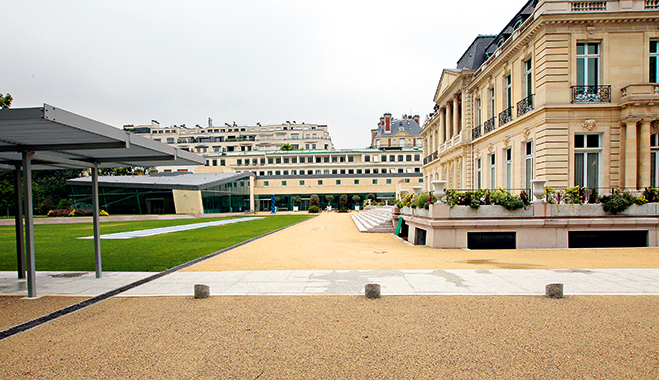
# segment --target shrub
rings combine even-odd
[[[394,199],[390,199],[387,201],[387,205],[396,205],[397,203],[398,202]]]
[[[578,204],[582,205],[586,199],[585,188],[578,186],[574,186],[565,190],[565,204]]]
[[[308,210],[309,213],[319,213],[319,209],[318,206],[317,206],[313,205],[315,206],[310,206]]]
[[[356,204],[361,201],[361,197],[358,195],[354,195],[353,194],[352,199],[355,203]]]
[[[47,214],[47,216],[52,217],[62,217],[67,216],[73,212],[75,210],[71,209],[58,209],[54,210],[50,210]]]
[[[369,193],[366,198],[372,200],[372,201],[376,199],[376,196],[374,194],[370,193]]]
[[[299,204],[301,201],[301,196],[297,195],[299,196],[294,196],[291,198],[292,200],[295,204]]]
[[[416,207],[420,208],[429,209],[429,198],[427,193],[421,193],[416,199]]]
[[[325,199],[328,204],[331,204],[333,202],[334,198],[334,196],[332,195],[327,195],[326,194]]]
[[[316,206],[318,206],[320,202],[318,195],[314,194],[310,196],[310,204]]]
[[[610,196],[605,196],[601,197],[602,206],[604,211],[616,214],[624,211],[631,206],[634,202],[634,198],[629,193],[625,192],[621,193],[617,190]]]
[[[342,194],[339,199],[340,204],[344,207],[347,205],[348,201],[348,195],[346,194]]]
[[[341,207],[338,212],[341,213],[348,213],[348,209],[344,207]]]

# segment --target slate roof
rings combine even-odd
[[[125,176],[99,176],[99,187],[116,187],[146,189],[168,189],[191,190],[201,190],[214,187],[238,180],[250,178],[254,173],[217,173],[197,174],[182,172],[176,172],[172,173],[161,173],[149,175]],[[67,185],[78,186],[91,186],[91,177],[81,177],[65,181]]]
[[[421,129],[419,125],[415,120],[411,119],[391,119],[391,128],[390,132],[385,132],[385,126],[380,126],[377,130],[375,137],[390,136],[395,134],[402,130],[406,131],[412,135],[420,135]]]

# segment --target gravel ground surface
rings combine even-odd
[[[0,342],[0,378],[97,379],[116,378],[201,379],[366,379],[435,379],[439,378],[474,379],[560,379],[650,379],[659,377],[659,304],[656,297],[569,297],[559,300],[536,297],[452,297],[386,297],[373,301],[358,296],[316,296],[312,297],[213,297],[203,300],[176,297],[114,298]]]
[[[347,213],[321,213],[319,216],[187,268],[183,271],[277,270],[335,270],[432,269],[568,269],[611,268],[659,268],[659,248],[558,249],[532,250],[485,250],[439,249],[411,245],[392,234],[370,233],[360,233]]]
[[[75,297],[54,297],[48,296],[35,299],[24,299],[20,296],[2,296],[0,299],[0,330],[4,330],[21,323],[31,320],[81,301],[87,298]]]

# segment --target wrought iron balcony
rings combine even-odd
[[[477,125],[479,126],[473,128],[472,131],[472,140],[474,140],[482,136],[482,129],[481,125]]]
[[[517,117],[521,117],[520,116],[533,110],[533,93],[526,98],[517,103]]]
[[[501,112],[498,116],[499,122],[499,126],[501,126],[511,121],[512,121],[512,108],[510,107]]]
[[[424,158],[424,162],[423,163],[424,165],[437,159],[438,157],[438,153],[436,150],[435,152]]]
[[[572,94],[572,103],[582,103],[605,102],[611,102],[611,85],[598,85],[596,86],[571,86]]]
[[[495,119],[493,116],[492,118],[488,120],[483,123],[484,133],[487,133],[494,130],[495,128]]]

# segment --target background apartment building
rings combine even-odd
[[[427,117],[421,133],[424,139],[424,174],[427,182],[443,179],[453,188],[489,188],[528,189],[533,178],[547,178],[549,186],[560,188],[577,185],[606,190],[616,187],[635,189],[659,185],[658,149],[659,90],[657,58],[659,54],[659,0],[581,1],[549,0],[532,0],[527,2],[499,34],[477,37],[458,62],[457,69],[444,69],[435,96],[435,112]]]
[[[392,119],[390,112],[381,117],[377,128],[371,130],[371,148],[410,147],[423,147],[422,140],[420,135],[421,129],[418,115],[413,116],[403,115],[402,119]]]
[[[284,144],[290,144],[295,149],[333,149],[333,145],[326,125],[309,124],[292,122],[288,121],[280,125],[267,125],[263,126],[259,123],[255,126],[239,126],[234,123],[221,126],[213,126],[210,117],[207,128],[197,126],[188,129],[185,125],[179,126],[162,127],[155,119],[150,125],[133,126],[129,125],[123,126],[125,130],[151,138],[156,141],[173,145],[187,151],[203,154],[217,152],[253,151],[280,150]]]
[[[373,194],[380,202],[395,198],[400,189],[411,190],[411,186],[423,186],[423,179],[421,171],[422,150],[418,148],[394,148],[386,150],[370,148],[365,149],[331,150],[271,151],[211,153],[206,155],[206,166],[196,168],[196,173],[234,172],[239,173],[249,172],[255,175],[254,191],[256,210],[269,210],[272,195],[276,196],[277,207],[284,210],[292,210],[295,205],[293,197],[301,196],[299,207],[305,211],[309,205],[310,196],[314,194],[319,195],[322,208],[327,207],[326,195],[335,196],[331,206],[339,207],[339,197],[344,194],[349,196],[349,205],[361,204],[369,194]],[[356,195],[360,197],[360,201],[356,202],[352,198]]]

